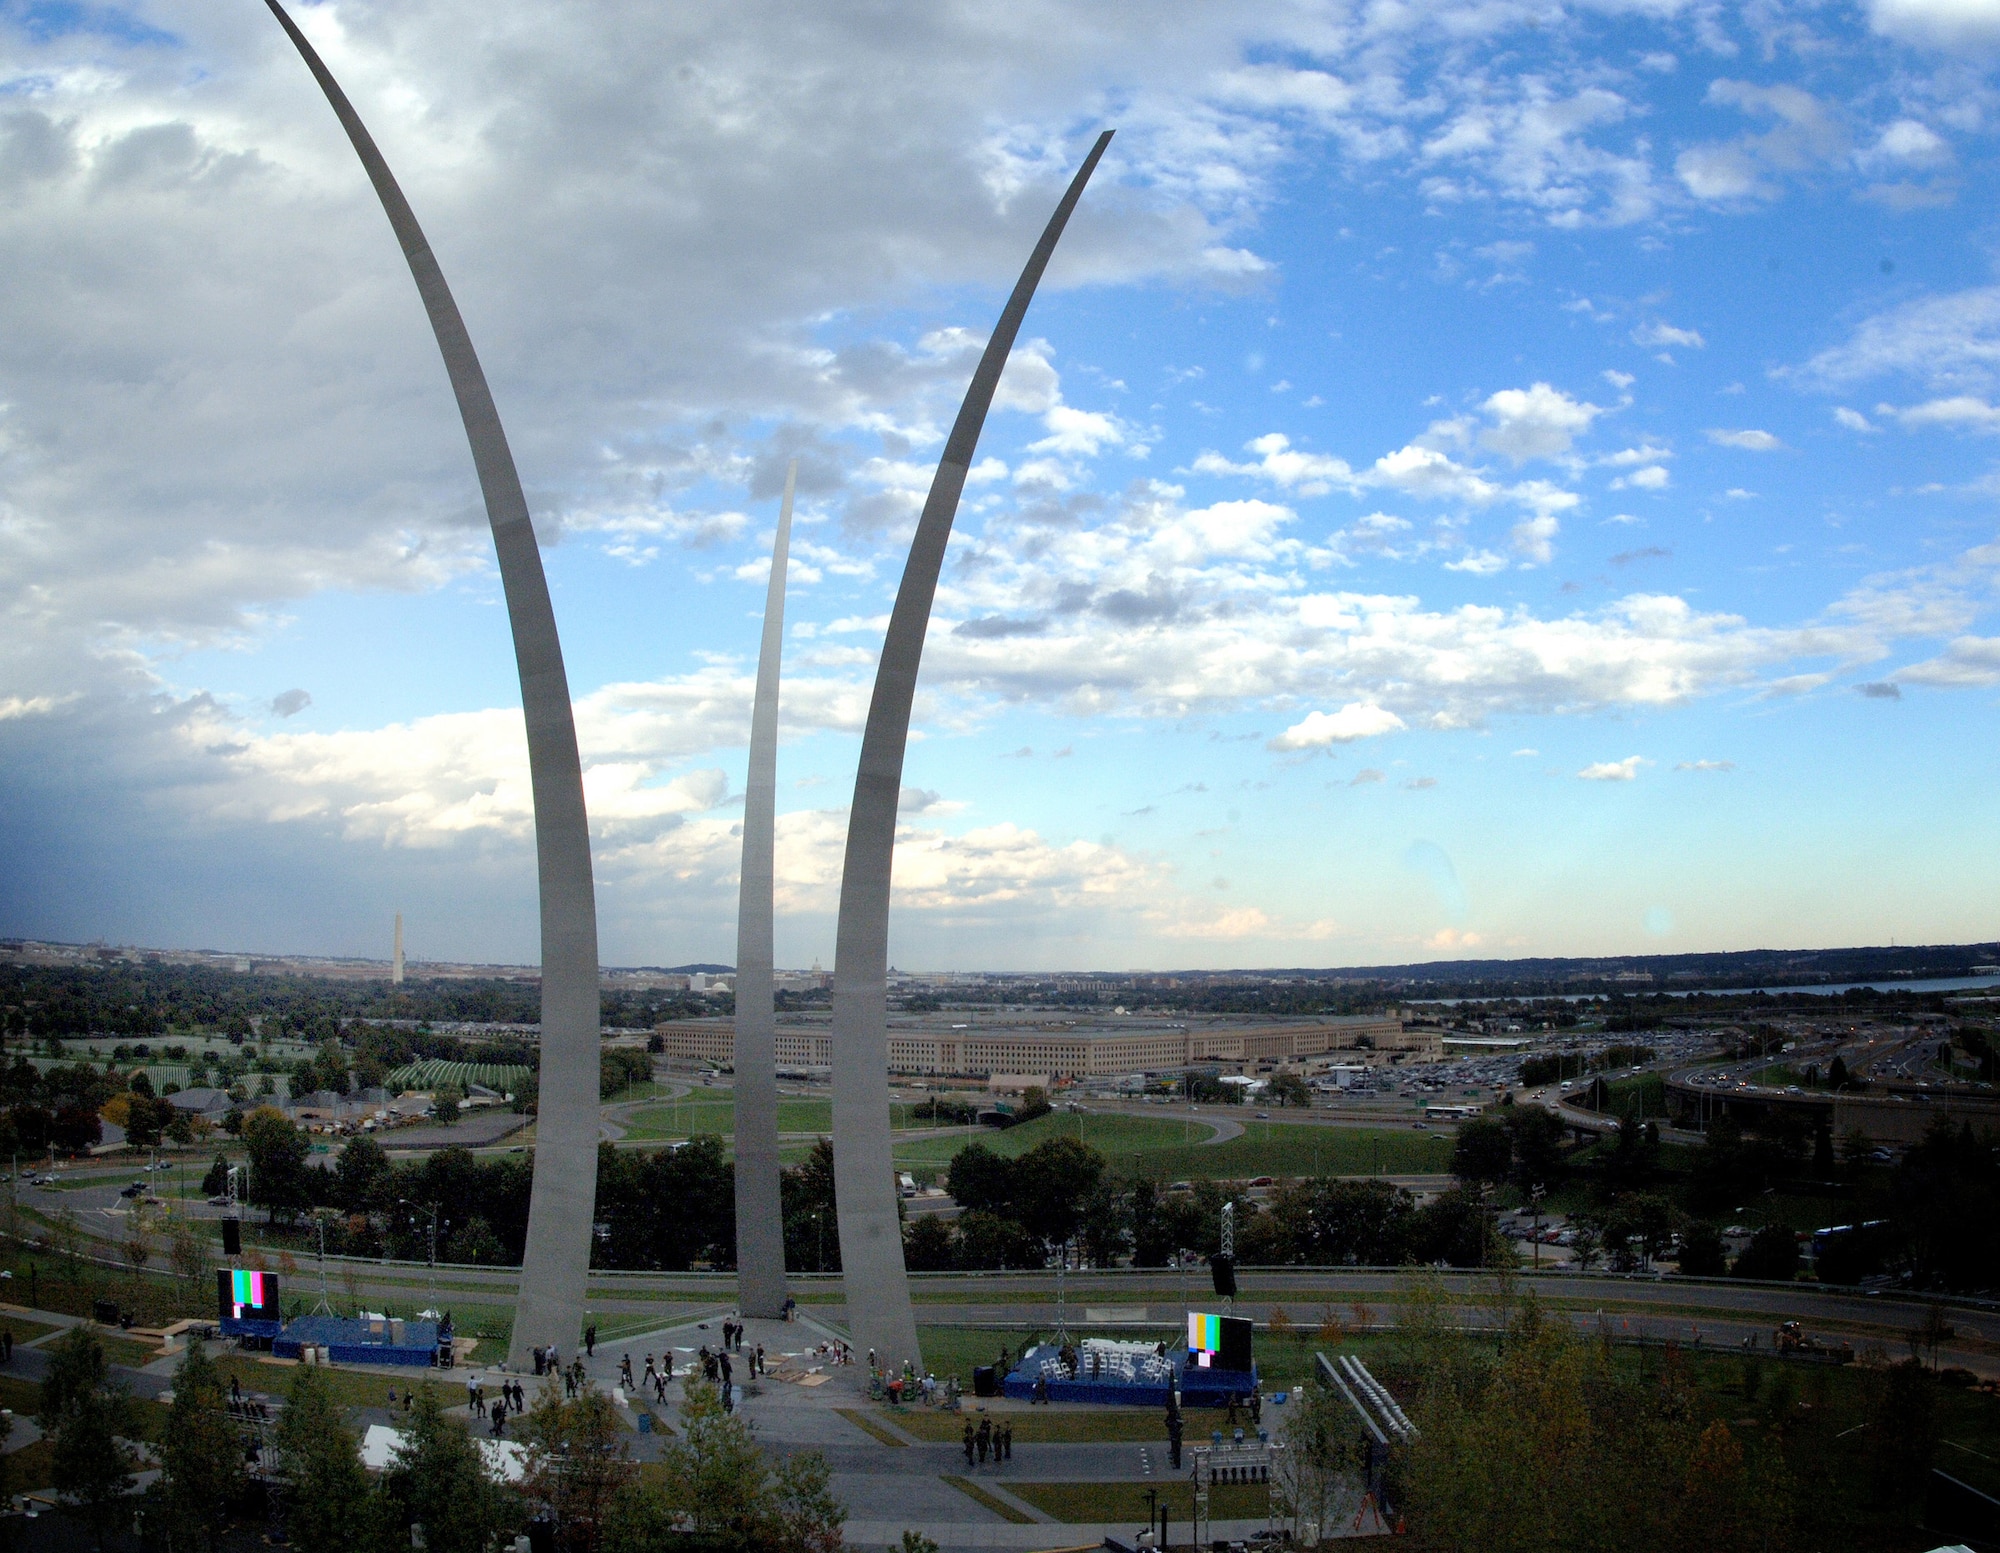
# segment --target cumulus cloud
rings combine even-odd
[[[1784,446],[1781,440],[1767,431],[1756,429],[1729,429],[1715,428],[1706,432],[1710,441],[1718,445],[1753,452],[1767,452],[1779,450]]]
[[[1633,331],[1632,337],[1635,343],[1651,348],[1704,348],[1706,341],[1698,331],[1674,326],[1661,321],[1654,321],[1643,325]]]
[[[1332,713],[1315,711],[1269,742],[1270,750],[1284,752],[1318,748],[1374,737],[1407,727],[1402,719],[1392,712],[1373,703],[1351,702]]]
[[[1590,781],[1629,782],[1635,780],[1641,766],[1649,763],[1643,757],[1635,755],[1620,760],[1590,763],[1576,773],[1579,778]]]
[[[1905,428],[1916,429],[1934,426],[1947,426],[1988,434],[2000,431],[2000,409],[1977,396],[1966,394],[1936,399],[1902,409],[1884,407],[1877,413],[1890,414]]]
[[[1531,458],[1551,458],[1569,451],[1576,437],[1587,431],[1594,419],[1603,412],[1602,407],[1577,400],[1541,381],[1525,389],[1502,390],[1491,395],[1481,407],[1494,423],[1480,434],[1481,444],[1519,464]]]
[[[1735,763],[1727,760],[1702,760],[1678,762],[1674,769],[1678,771],[1685,771],[1703,773],[1726,773],[1736,770]]]
[[[1917,298],[1863,320],[1846,343],[1826,349],[1786,374],[1811,387],[1835,388],[1891,374],[1909,377],[1943,393],[1982,391],[1993,385],[2000,362],[2000,287],[1980,287],[1943,295]]]
[[[1909,43],[1938,48],[1988,48],[2000,43],[2000,12],[1985,0],[1870,0],[1867,9],[1870,22],[1877,32]]]

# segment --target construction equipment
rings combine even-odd
[[[1817,1337],[1807,1332],[1798,1320],[1781,1323],[1774,1333],[1774,1345],[1779,1355],[1803,1358],[1823,1363],[1844,1364],[1854,1361],[1854,1349],[1849,1342]]]

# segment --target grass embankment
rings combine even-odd
[[[1369,1128],[1235,1118],[1246,1128],[1242,1136],[1213,1144],[1201,1141],[1213,1135],[1206,1116],[1189,1125],[1186,1120],[1124,1115],[1052,1114],[1003,1131],[906,1141],[895,1148],[898,1167],[920,1173],[940,1174],[960,1150],[976,1141],[1005,1157],[1015,1157],[1053,1137],[1079,1138],[1105,1156],[1112,1174],[1128,1180],[1241,1180],[1260,1176],[1419,1174],[1446,1170],[1452,1145],[1448,1134],[1401,1128]]]

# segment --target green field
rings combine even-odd
[[[1190,1130],[1197,1140],[1210,1136],[1210,1128],[1198,1121],[1191,1130],[1184,1121],[1141,1116],[1068,1114],[1047,1116],[1014,1128],[980,1135],[976,1140],[961,1135],[906,1142],[895,1149],[899,1168],[940,1173],[966,1144],[977,1140],[1003,1156],[1014,1157],[1055,1136],[1078,1137],[1105,1156],[1113,1173],[1127,1179],[1246,1179],[1260,1176],[1411,1174],[1445,1171],[1451,1152],[1449,1134],[1246,1120],[1244,1135],[1220,1144],[1187,1143]]]
[[[627,1140],[674,1140],[704,1134],[733,1137],[733,1097],[698,1093],[676,1101],[668,1100],[634,1109],[623,1121]],[[778,1127],[781,1134],[829,1135],[832,1127],[831,1099],[780,1098],[778,1105]],[[904,1131],[924,1124],[913,1121],[909,1103],[892,1104],[892,1128]]]
[[[513,1091],[517,1084],[532,1074],[526,1066],[459,1062],[430,1059],[396,1068],[385,1077],[385,1085],[390,1091],[434,1089],[449,1082],[464,1091],[468,1084],[476,1083],[504,1094]]]
[[[1183,1531],[1191,1516],[1193,1487],[1184,1480],[1169,1480],[1153,1486],[1142,1482],[1076,1482],[1006,1483],[1008,1491],[1063,1523],[1140,1523],[1149,1514],[1148,1491],[1151,1486],[1159,1502],[1168,1506],[1176,1531]],[[1263,1519],[1269,1511],[1269,1488],[1261,1485],[1219,1485],[1211,1490],[1210,1514],[1216,1519]]]

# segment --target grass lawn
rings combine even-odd
[[[1212,1130],[1199,1120],[1191,1130],[1184,1120],[1115,1114],[1100,1116],[1060,1114],[975,1138],[961,1135],[904,1142],[895,1149],[899,1168],[941,1172],[961,1149],[976,1141],[1005,1157],[1014,1157],[1055,1136],[1079,1137],[1106,1157],[1112,1173],[1130,1179],[1245,1179],[1266,1174],[1278,1176],[1428,1173],[1447,1169],[1451,1148],[1448,1135],[1413,1130],[1340,1127],[1243,1118],[1244,1135],[1219,1144],[1202,1143]]]
[[[0,1329],[11,1333],[16,1344],[24,1344],[61,1329],[55,1324],[7,1312],[0,1312]]]
[[[670,1140],[705,1134],[733,1137],[733,1096],[698,1093],[678,1101],[667,1100],[635,1110],[624,1123],[628,1140]],[[827,1099],[781,1097],[778,1104],[778,1130],[784,1134],[831,1134],[831,1102]],[[892,1104],[892,1128],[899,1131],[927,1125],[912,1118],[913,1104],[899,1102]]]
[[[1032,1518],[1028,1515],[971,1480],[959,1475],[945,1474],[940,1479],[1010,1523],[1019,1524],[1032,1524]]]
[[[1051,1406],[1008,1411],[1005,1416],[1014,1428],[1016,1444],[1166,1443],[1163,1410],[1150,1407],[1063,1408]],[[908,1435],[927,1442],[959,1443],[966,1418],[979,1422],[980,1399],[966,1397],[960,1414],[916,1406],[894,1409],[880,1404],[876,1412]],[[1212,1409],[1184,1409],[1185,1439],[1191,1443],[1206,1440],[1214,1429],[1226,1429],[1226,1412]]]
[[[1184,1536],[1193,1505],[1193,1487],[1183,1479],[1168,1479],[1154,1485],[1142,1482],[1094,1482],[1006,1483],[1009,1492],[1065,1523],[1130,1523],[1135,1525],[1148,1516],[1148,1490],[1156,1494],[1155,1502],[1167,1505],[1178,1532]],[[1211,1490],[1210,1515],[1216,1519],[1263,1519],[1269,1512],[1269,1489],[1260,1485],[1219,1485]]]

